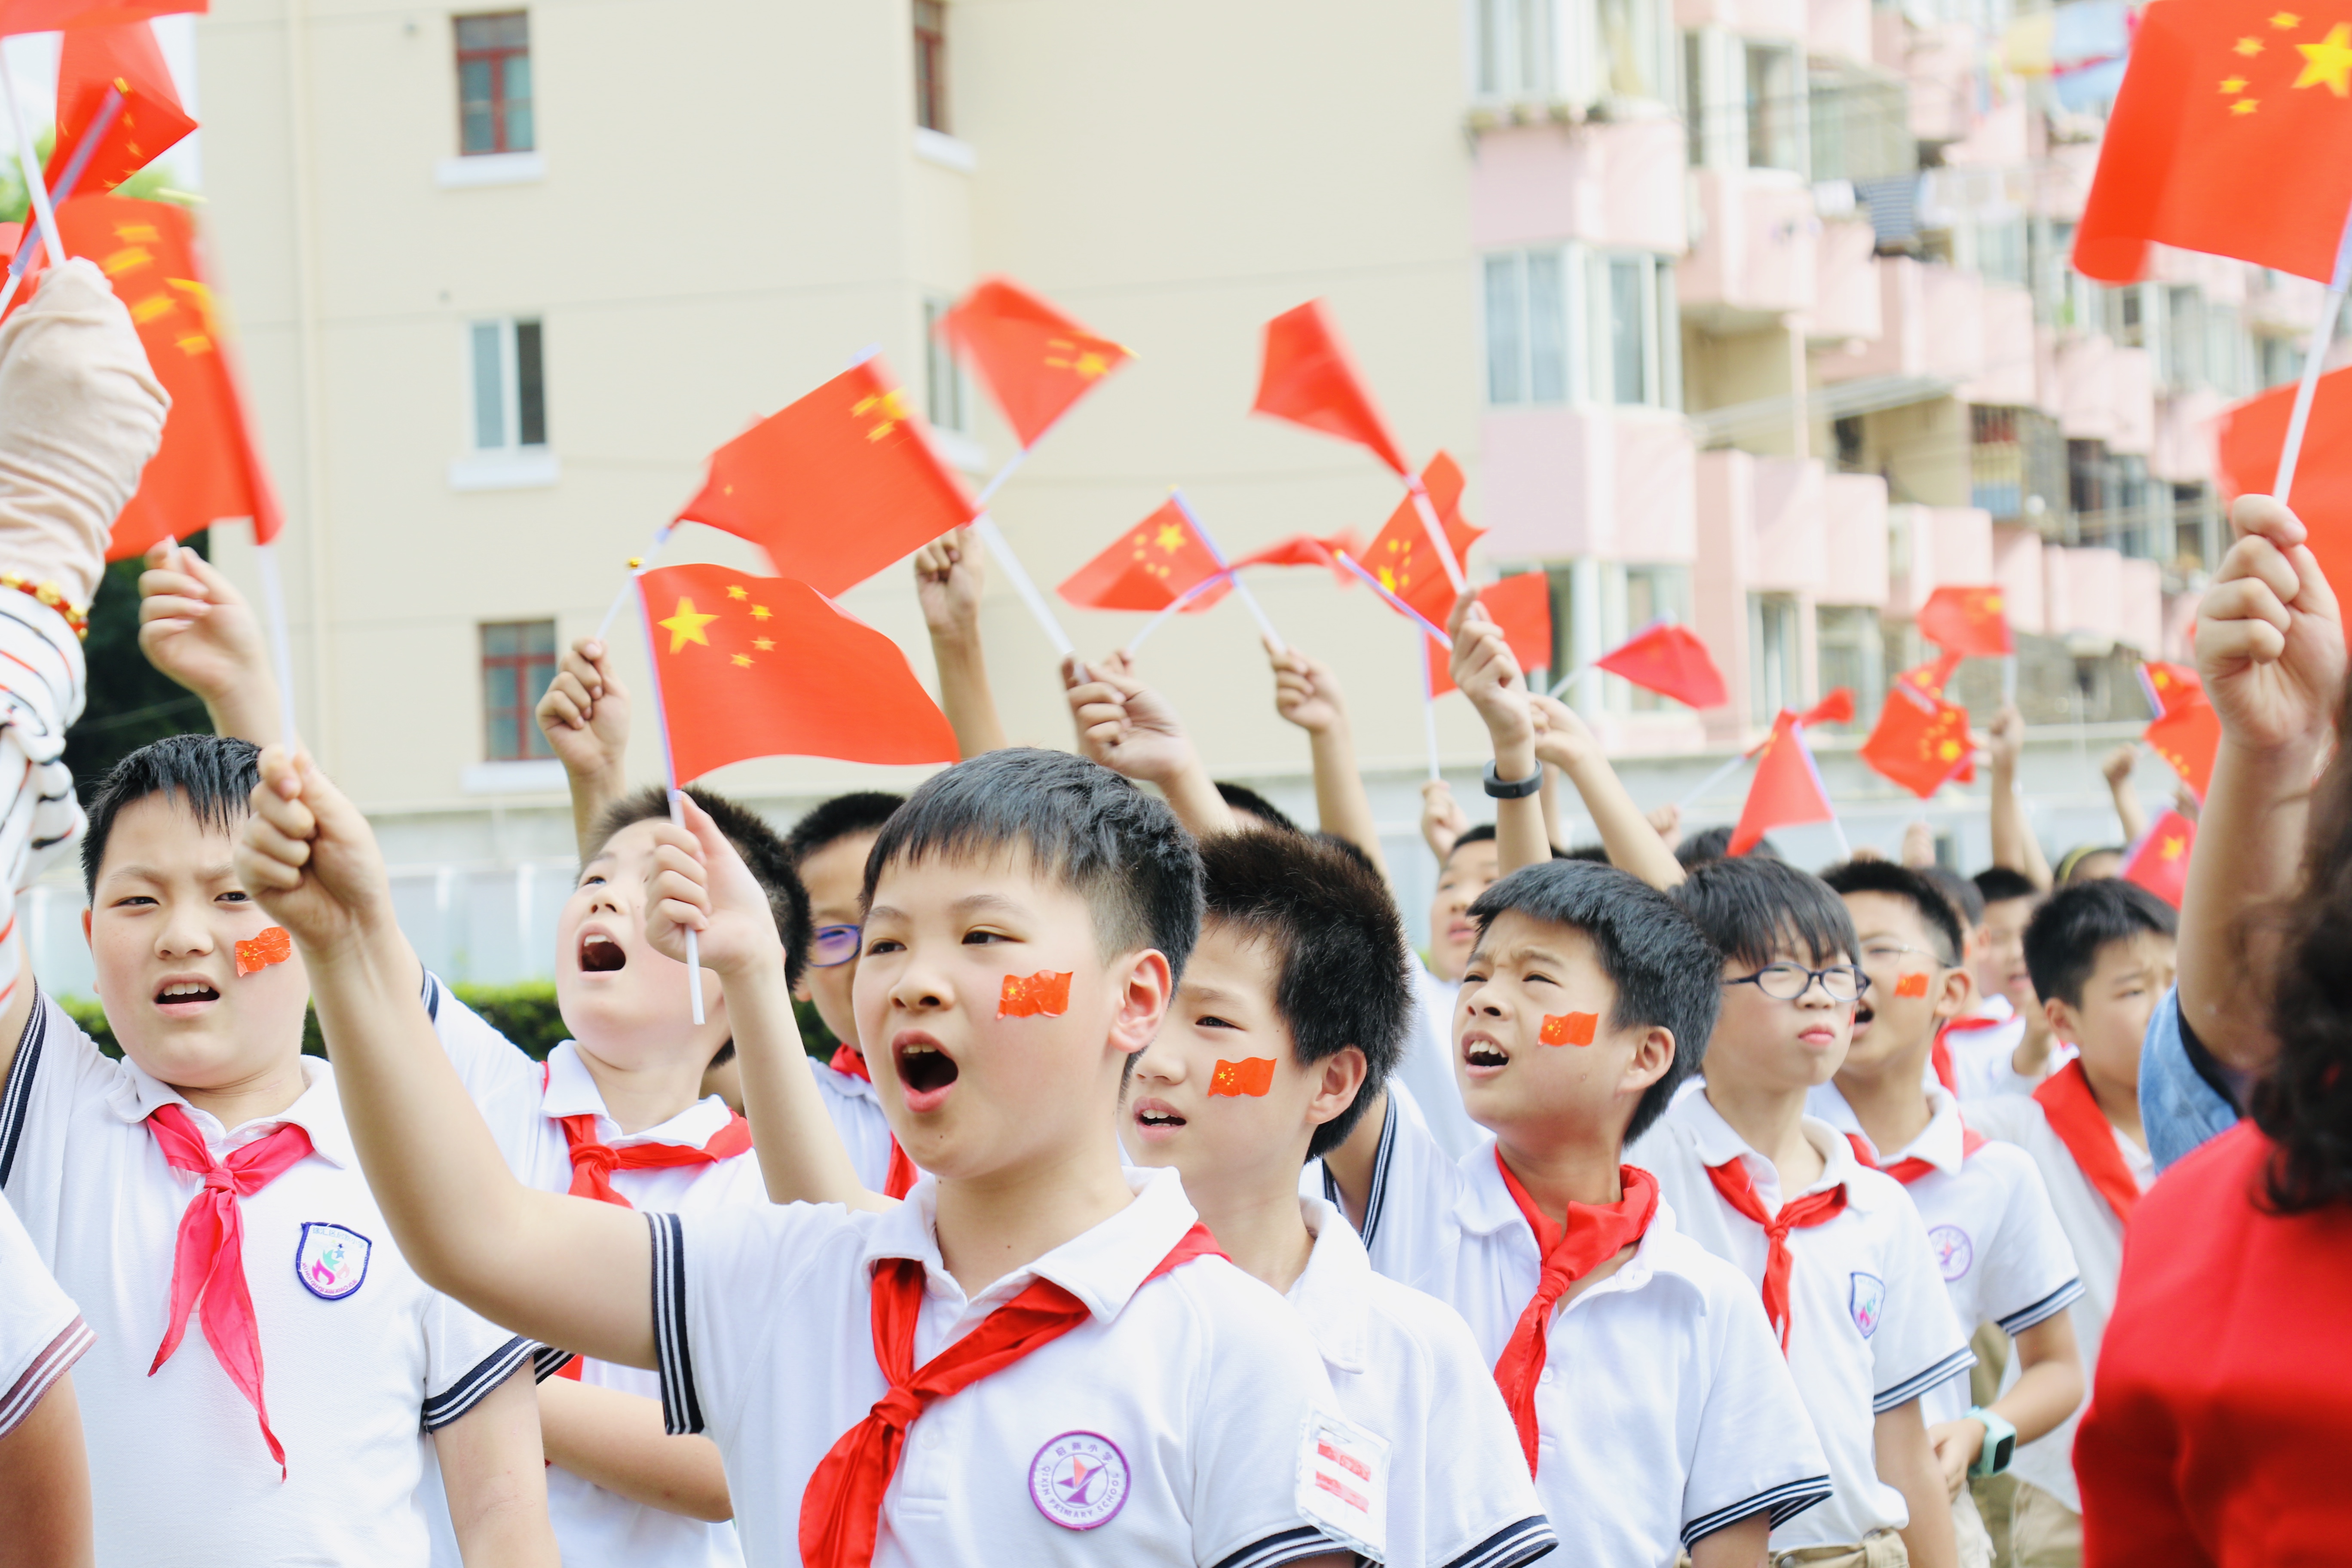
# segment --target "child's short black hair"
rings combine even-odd
[[[1230,809],[1259,819],[1269,827],[1288,833],[1300,834],[1304,831],[1297,823],[1262,795],[1242,784],[1217,780],[1213,786]]]
[[[1568,927],[1587,936],[1617,994],[1609,1026],[1613,1028],[1664,1027],[1675,1038],[1674,1058],[1664,1076],[1644,1091],[1623,1134],[1628,1142],[1643,1133],[1668,1106],[1681,1083],[1698,1070],[1720,1005],[1722,955],[1699,927],[1674,900],[1623,871],[1587,861],[1557,860],[1516,870],[1486,889],[1470,907],[1483,943],[1495,918],[1514,910],[1538,923]]]
[[[1350,858],[1366,870],[1376,876],[1380,875],[1379,868],[1362,847],[1352,840],[1341,835],[1327,831],[1318,831],[1309,836],[1318,843]]]
[[[1858,859],[1833,866],[1821,874],[1821,880],[1836,894],[1876,893],[1906,901],[1915,908],[1937,949],[1936,961],[1942,968],[1958,967],[1965,948],[1961,921],[1946,894],[1920,872],[1885,859]]]
[[[1728,847],[1735,832],[1732,826],[1718,826],[1683,839],[1675,849],[1677,861],[1686,869],[1728,858]],[[1767,841],[1760,840],[1746,852],[1746,858],[1779,859],[1778,854]]]
[[[1855,959],[1858,948],[1851,920],[1841,899],[1820,879],[1776,858],[1744,857],[1714,860],[1694,867],[1673,896],[1728,962],[1757,969],[1773,962],[1778,950],[1806,953],[1814,966]]]
[[[1307,1157],[1318,1158],[1344,1142],[1402,1056],[1413,1007],[1409,953],[1402,925],[1384,883],[1359,857],[1302,834],[1246,831],[1216,836],[1200,846],[1204,877],[1204,921],[1221,921],[1270,949],[1276,967],[1274,1007],[1290,1035],[1294,1055],[1303,1066],[1328,1058],[1352,1044],[1364,1054],[1368,1071],[1353,1104],[1314,1131]]]
[[[1976,874],[1972,880],[1985,905],[2021,899],[2037,899],[2041,892],[2028,877],[2010,868],[1995,866]]]
[[[1556,860],[1568,860],[1603,865],[1612,864],[1606,847],[1599,843],[1570,848],[1563,848],[1558,846],[1552,846],[1552,858]]]
[[[786,984],[798,984],[814,939],[809,899],[783,840],[765,820],[741,804],[691,784],[684,792],[709,815],[742,859],[765,893],[785,952]],[[650,785],[614,801],[600,817],[585,858],[592,860],[615,834],[639,821],[670,818],[667,793],[659,785]]]
[[[1493,824],[1477,824],[1465,830],[1456,837],[1445,858],[1450,861],[1452,855],[1462,847],[1475,843],[1494,841],[1497,837]]]
[[[1973,881],[1940,864],[1917,868],[1918,874],[1940,891],[1958,915],[1965,931],[1982,923],[1986,902]]]
[[[2139,885],[2115,879],[2100,879],[2061,887],[2037,910],[2023,935],[2024,954],[2037,995],[2079,1007],[2101,948],[2147,931],[2172,938],[2178,930],[2175,910]]]
[[[840,839],[861,833],[877,833],[904,802],[904,795],[877,791],[859,791],[834,796],[815,805],[795,821],[783,841],[785,851],[794,867]]]
[[[926,781],[884,826],[866,864],[862,898],[869,909],[881,871],[893,863],[917,864],[932,857],[970,857],[1013,849],[1026,850],[1040,875],[1073,889],[1089,905],[1104,955],[1150,948],[1166,955],[1173,979],[1180,979],[1200,928],[1202,893],[1200,851],[1166,805],[1108,769],[1067,753],[1032,748],[1003,748],[958,763]]]
[[[87,894],[94,898],[95,884],[114,823],[125,807],[155,794],[173,797],[204,827],[231,834],[250,810],[250,795],[259,781],[258,747],[232,737],[192,733],[169,736],[134,751],[117,763],[96,789],[88,810],[88,829],[79,850]]]

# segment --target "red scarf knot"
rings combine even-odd
[[[2079,1056],[2043,1080],[2032,1093],[2053,1133],[2058,1136],[2084,1175],[2122,1223],[2127,1226],[2141,1194],[2139,1185],[2116,1141],[2114,1129],[2098,1104]]]
[[[1844,1211],[1847,1199],[1843,1184],[1784,1202],[1776,1215],[1767,1215],[1741,1156],[1736,1156],[1721,1164],[1707,1167],[1708,1176],[1718,1193],[1734,1210],[1762,1227],[1768,1241],[1767,1261],[1761,1286],[1762,1301],[1786,1356],[1791,1324],[1789,1285],[1794,1260],[1787,1240],[1793,1230],[1824,1224]]]
[[[914,1184],[919,1173],[893,1135],[883,1194],[892,1198],[904,1198]],[[845,1044],[837,1045],[828,1064],[835,1071],[871,1082],[870,1069],[863,1055]]]
[[[750,1151],[751,1143],[749,1123],[740,1113],[730,1113],[730,1121],[700,1147],[660,1142],[635,1144],[615,1149],[596,1137],[596,1113],[583,1113],[558,1118],[565,1134],[573,1173],[569,1194],[625,1207],[634,1206],[612,1186],[610,1177],[615,1170],[661,1169],[715,1163]]]

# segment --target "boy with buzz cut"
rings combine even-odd
[[[2080,1270],[2084,1292],[2071,1310],[2086,1385],[2095,1379],[2099,1343],[2114,1303],[2126,1225],[2139,1196],[2156,1179],[2141,1123],[2137,1089],[2141,1046],[2152,1013],[2173,982],[2176,918],[2171,908],[2135,883],[2103,879],[2063,886],[2047,898],[2024,932],[2025,957],[2052,1032],[2079,1053],[2027,1095],[2004,1096],[1972,1103],[1968,1116],[1979,1131],[2021,1147],[2037,1166]],[[2071,1457],[2076,1417],[2071,1416],[2037,1441],[2021,1446],[2011,1467],[2018,1483],[2011,1543],[2021,1568],[2054,1568],[2081,1560],[2081,1500]]]
[[[649,1216],[529,1189],[512,1179],[394,966],[401,947],[381,859],[363,818],[307,761],[273,753],[239,860],[313,963],[322,1034],[338,1061],[362,1159],[394,1226],[433,1279],[482,1310],[607,1361],[657,1369],[673,1431],[710,1430],[724,1456],[748,1561],[756,1564],[902,1563],[1345,1563],[1345,1544],[1376,1531],[1383,1471],[1378,1447],[1339,1416],[1310,1338],[1280,1299],[1219,1256],[1172,1173],[1122,1170],[1115,1115],[1127,1062],[1157,1031],[1200,921],[1199,856],[1162,805],[1107,772],[1064,754],[995,751],[936,775],[890,820],[871,855],[855,1009],[887,1115],[926,1176],[887,1214],[798,1203]],[[646,942],[677,957],[690,928],[723,984],[754,1096],[760,1061],[786,1065],[798,1042],[768,901],[706,815],[689,805],[685,830],[663,823],[646,899]]]
[[[1948,1489],[1961,1562],[1972,1568],[1989,1566],[1993,1545],[1966,1481],[2005,1472],[2016,1449],[2049,1433],[2080,1405],[2085,1387],[2066,1308],[2084,1294],[2074,1259],[2034,1163],[2020,1148],[1988,1139],[1967,1124],[1952,1094],[1921,1076],[1940,1026],[1969,995],[1961,927],[1950,902],[1921,873],[1882,860],[1855,860],[1822,873],[1853,920],[1869,986],[1857,1006],[1850,1049],[1834,1079],[1809,1095],[1811,1111],[1846,1135],[1858,1159],[1905,1184],[1927,1226],[1953,1308],[1968,1331],[1992,1322],[2013,1340],[2021,1373],[1999,1399],[1975,1409],[1965,1379],[1957,1378],[1924,1394],[1921,1408]]]

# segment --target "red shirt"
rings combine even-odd
[[[2138,1205],[2126,1237],[2116,1300],[2098,1359],[2094,1399],[2081,1424],[2074,1456],[2084,1503],[2085,1568],[2342,1564],[2352,1552],[2352,1379],[2344,1371],[2352,1344],[2352,1205],[2281,1216],[2257,1205],[2272,1143],[2249,1121],[2175,1165]]]

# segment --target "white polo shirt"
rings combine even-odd
[[[0,1437],[5,1437],[30,1415],[48,1391],[90,1347],[95,1337],[72,1300],[58,1286],[9,1205],[0,1198]]]
[[[1459,1158],[1492,1137],[1468,1117],[1454,1070],[1454,1015],[1461,988],[1459,983],[1441,980],[1418,961],[1410,965],[1413,1010],[1403,1053],[1392,1073],[1391,1082],[1402,1081],[1416,1101],[1433,1136],[1450,1158]]]
[[[1763,1511],[1778,1524],[1829,1496],[1828,1468],[1752,1285],[1677,1232],[1673,1208],[1662,1201],[1633,1256],[1611,1277],[1560,1304],[1549,1328],[1547,1358],[1535,1397],[1539,1436],[1536,1492],[1561,1542],[1560,1563],[1670,1563],[1689,1542]],[[1492,1373],[1539,1281],[1541,1260],[1535,1237],[1505,1184],[1491,1142],[1454,1163],[1412,1117],[1391,1110],[1383,1129],[1366,1217],[1371,1267],[1452,1305],[1468,1323],[1491,1389]],[[1511,1456],[1524,1468],[1514,1429]]]
[[[1874,1417],[1924,1394],[1974,1365],[1975,1358],[1948,1301],[1920,1215],[1898,1183],[1860,1165],[1843,1136],[1826,1123],[1807,1116],[1802,1128],[1826,1165],[1806,1194],[1844,1184],[1847,1205],[1835,1218],[1790,1232],[1789,1367],[1827,1458],[1834,1495],[1772,1531],[1773,1551],[1859,1543],[1874,1530],[1907,1524],[1904,1496],[1877,1476]],[[1681,1097],[1627,1152],[1628,1161],[1654,1172],[1685,1231],[1707,1251],[1734,1264],[1759,1298],[1769,1244],[1761,1226],[1735,1211],[1713,1186],[1706,1168],[1739,1157],[1767,1213],[1777,1213],[1783,1200],[1775,1165],[1748,1146],[1702,1092]]]
[[[708,1431],[722,1450],[750,1563],[793,1565],[803,1492],[821,1458],[888,1390],[873,1352],[870,1279],[878,1260],[918,1258],[928,1281],[913,1352],[919,1367],[1041,1276],[1087,1302],[1090,1319],[1008,1366],[932,1405],[915,1421],[884,1500],[875,1568],[1125,1564],[1192,1568],[1266,1568],[1340,1550],[1299,1512],[1301,1448],[1313,1411],[1339,1412],[1316,1345],[1287,1302],[1226,1260],[1205,1257],[1143,1283],[1197,1219],[1174,1171],[1128,1169],[1131,1205],[970,1299],[942,1265],[935,1234],[937,1180],[920,1177],[906,1202],[881,1215],[806,1204],[735,1209],[705,1216],[650,1215],[657,1353],[671,1431]],[[1124,1499],[1108,1517],[1067,1525],[1049,1516],[1055,1446],[1071,1438],[1114,1469]]]
[[[306,1091],[281,1114],[226,1129],[129,1060],[110,1061],[50,997],[38,996],[0,1105],[0,1183],[47,1266],[89,1320],[98,1342],[77,1369],[76,1384],[91,1463],[98,1562],[103,1565],[418,1564],[427,1560],[427,1436],[459,1418],[529,1360],[533,1347],[427,1288],[407,1266],[371,1195],[354,1156],[328,1062],[302,1058]],[[245,1269],[257,1321],[270,1425],[286,1450],[285,1479],[265,1447],[254,1410],[230,1382],[195,1321],[167,1363],[147,1374],[163,1335],[178,1226],[201,1178],[168,1165],[144,1118],[163,1104],[180,1104],[217,1159],[289,1122],[307,1131],[314,1152],[240,1203]],[[327,1285],[305,1264],[332,1263]]]
[[[2012,1096],[1969,1106],[1969,1121],[1981,1134],[2019,1146],[2032,1158],[2044,1183],[2053,1210],[2076,1260],[2084,1293],[2071,1306],[2071,1318],[2087,1389],[2095,1386],[2096,1360],[2105,1324],[2113,1309],[2124,1241],[2124,1226],[2104,1197],[2092,1185],[2049,1123],[2040,1103],[2029,1096]],[[2009,1472],[2054,1496],[2079,1513],[2082,1503],[2070,1456],[2080,1409],[2050,1433],[2017,1449]],[[2149,1154],[2112,1127],[2109,1131],[2142,1193],[2154,1184],[2155,1170]],[[2018,1372],[2012,1357],[2002,1387],[2012,1386]]]
[[[885,1192],[893,1136],[881,1110],[877,1091],[868,1079],[837,1070],[812,1058],[810,1063],[827,1112],[847,1152],[861,1185],[870,1192]]]
[[[1964,1330],[1990,1321],[2012,1336],[2051,1318],[2080,1299],[2084,1289],[2043,1184],[2031,1158],[2013,1145],[1990,1139],[1966,1153],[1962,1111],[1941,1086],[1929,1089],[1930,1124],[1902,1151],[1872,1156],[1882,1168],[1913,1157],[1927,1161],[1935,1169],[1904,1184],[1925,1223],[1951,1302]],[[1964,1417],[1971,1403],[1967,1378],[1961,1375],[1922,1395],[1922,1415],[1930,1425]],[[1812,1112],[1840,1131],[1870,1142],[1853,1112],[1833,1083],[1817,1087],[1808,1098]]]
[[[1308,1264],[1287,1294],[1318,1347],[1343,1415],[1390,1440],[1386,1561],[1447,1568],[1503,1568],[1536,1560],[1559,1544],[1528,1477],[1514,1424],[1476,1342],[1460,1315],[1437,1299],[1374,1272],[1360,1239],[1340,1211],[1320,1198],[1302,1199],[1303,1216],[1315,1239]]]

